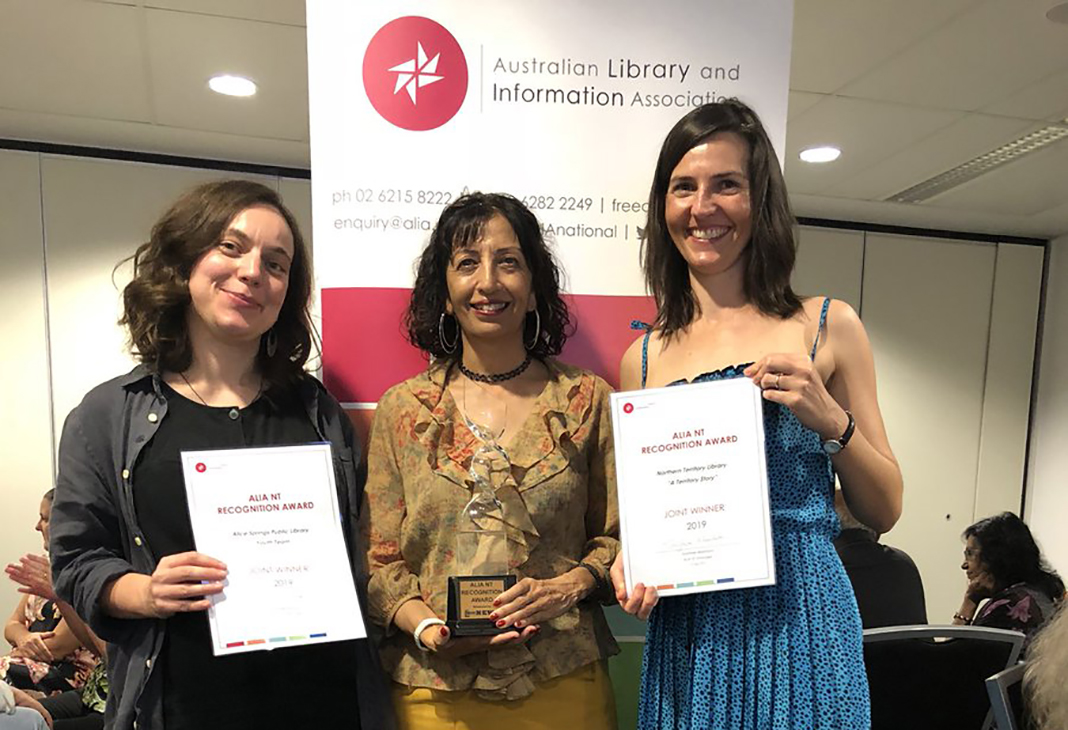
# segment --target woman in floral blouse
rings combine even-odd
[[[1061,578],[1046,565],[1027,525],[1017,516],[1008,511],[976,522],[966,529],[963,568],[969,581],[960,610],[954,616],[954,622],[1021,631],[1026,635],[1028,644],[1033,635],[1053,613],[1063,599],[1065,588]],[[979,602],[988,599],[979,609]]]
[[[534,215],[512,196],[474,193],[445,208],[421,260],[406,319],[410,340],[432,358],[428,370],[390,389],[379,402],[371,434],[367,481],[371,619],[386,628],[380,655],[394,682],[394,701],[402,728],[436,728],[447,719],[457,729],[549,727],[615,728],[614,701],[605,663],[617,650],[598,602],[614,602],[607,573],[619,548],[608,384],[594,374],[553,360],[566,339],[570,316],[559,292],[559,274]],[[489,426],[505,460],[496,489],[508,544],[508,570],[519,582],[495,598],[492,619],[503,632],[491,637],[454,637],[445,625],[448,576],[470,574],[455,556],[460,513],[473,494],[472,464]]]

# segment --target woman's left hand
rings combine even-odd
[[[816,432],[823,440],[841,437],[849,421],[845,411],[830,394],[812,360],[803,354],[791,353],[780,353],[765,356],[747,368],[744,372],[763,392],[764,399],[784,405],[789,408],[804,426]]]
[[[501,628],[513,626],[519,629],[532,624],[540,624],[564,614],[593,590],[592,577],[585,569],[579,568],[555,578],[543,580],[523,578],[495,599],[494,604],[496,608],[490,617]]]
[[[38,595],[47,600],[54,601],[58,600],[54,590],[49,561],[44,556],[28,554],[21,558],[18,564],[10,564],[6,566],[5,571],[10,579],[20,584],[19,593]]]

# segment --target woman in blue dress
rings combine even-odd
[[[837,472],[849,508],[860,520],[882,533],[893,527],[901,512],[902,477],[886,435],[877,399],[873,358],[863,324],[848,303],[820,297],[802,300],[789,287],[796,247],[787,195],[775,152],[758,117],[742,102],[730,100],[693,109],[674,126],[662,145],[650,195],[642,268],[659,310],[655,322],[627,351],[620,366],[623,390],[747,376],[763,390],[766,449],[777,576],[775,586],[671,597],[659,602],[655,590],[638,584],[628,596],[619,559],[612,576],[621,605],[629,612],[650,619],[644,656],[639,727],[645,729],[857,730],[870,727],[868,690],[863,662],[861,625],[853,592],[831,542],[839,529],[833,508],[834,476]]]

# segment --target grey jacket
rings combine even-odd
[[[145,730],[163,727],[161,673],[152,671],[164,641],[164,619],[121,619],[110,616],[100,607],[100,594],[107,583],[129,572],[152,574],[158,560],[143,537],[134,507],[132,475],[142,448],[151,440],[168,411],[158,378],[139,365],[131,372],[93,388],[66,419],[60,443],[57,485],[51,516],[51,559],[56,593],[71,604],[98,635],[109,643],[108,669],[110,693],[106,714],[107,727],[119,730]],[[365,475],[351,423],[337,402],[316,379],[308,377],[299,385],[308,415],[322,439],[332,444],[341,514],[346,518],[346,543],[362,606],[368,605],[358,525]],[[394,727],[388,685],[371,640],[357,641],[359,681],[353,691],[358,692],[360,726],[366,730]],[[346,726],[349,718],[339,718],[339,726]]]

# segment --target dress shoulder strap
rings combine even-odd
[[[831,299],[830,297],[826,297],[823,303],[818,327],[815,339],[810,354],[810,359],[814,360],[821,336],[825,328],[827,315],[829,310]]]
[[[648,346],[652,330],[652,326],[639,320],[632,320],[630,327],[635,330],[646,330],[642,342],[641,388],[644,389],[646,384],[648,359]]]

